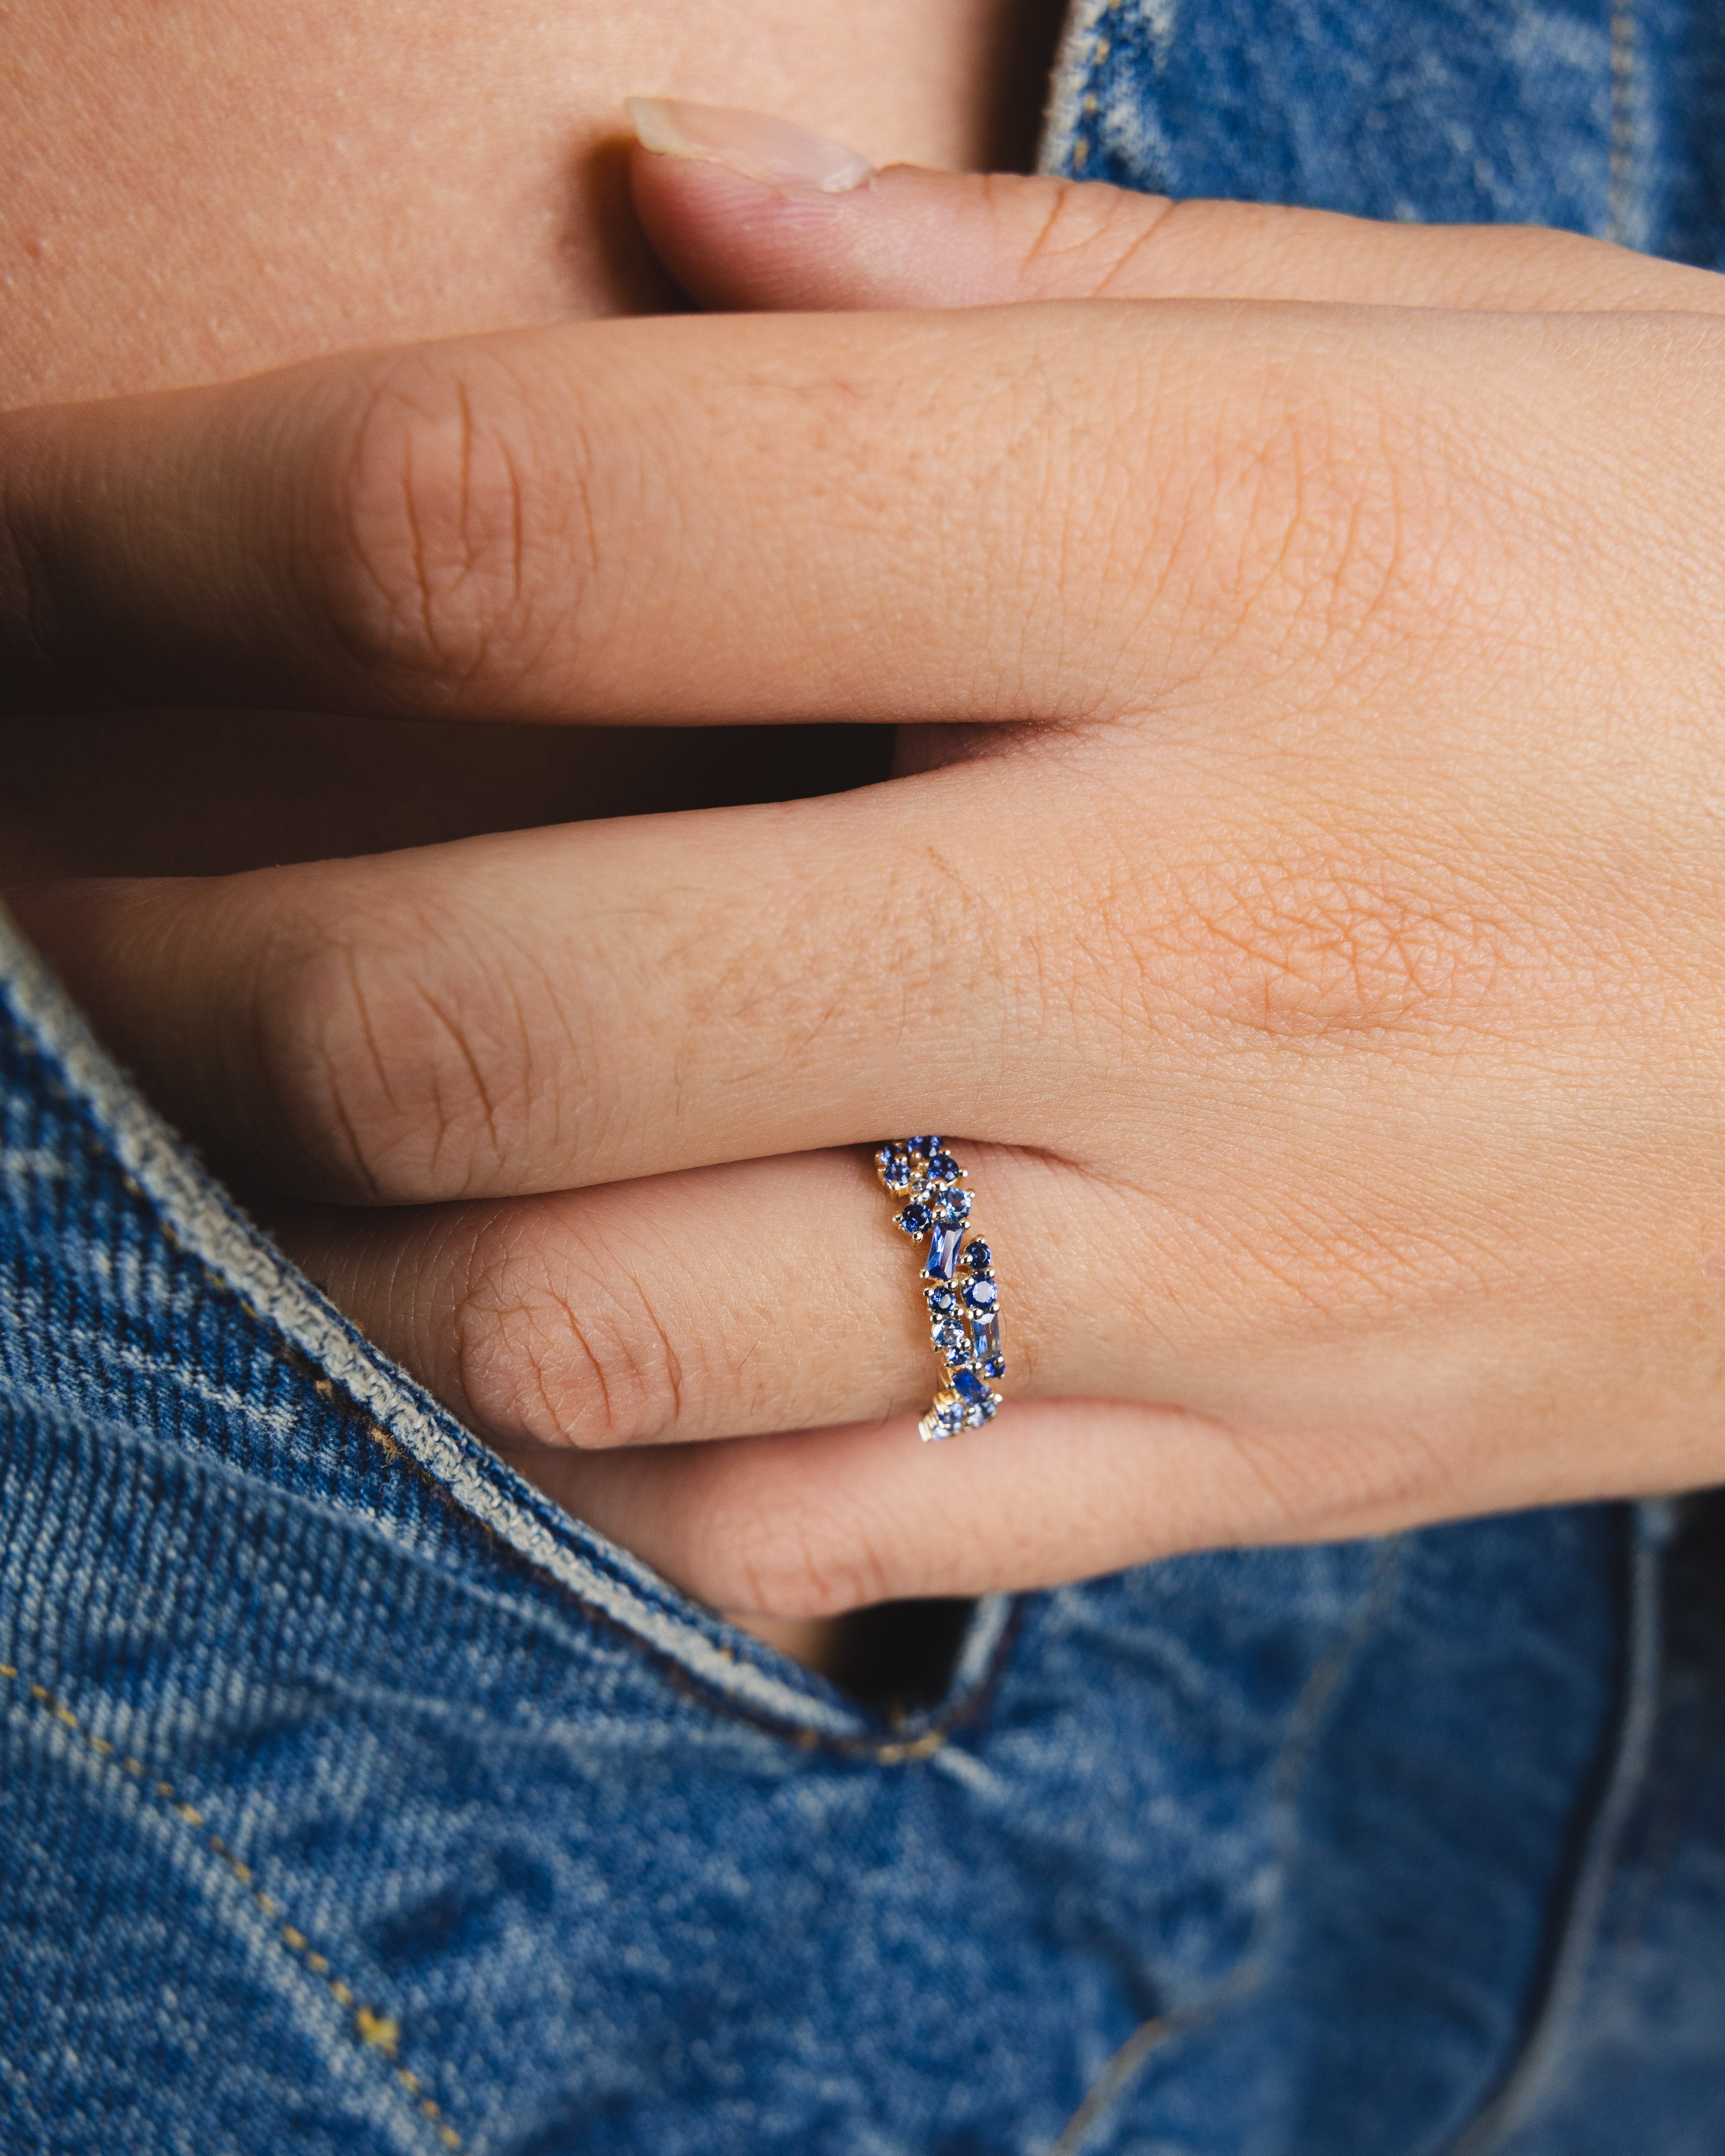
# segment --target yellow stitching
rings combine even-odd
[[[378,2014],[362,2004],[352,2012],[355,2033],[362,2041],[393,2061],[401,2031],[395,2016]],[[83,1732],[76,1716],[44,1686],[32,1681],[29,1694],[63,1726],[75,1732],[91,1753],[102,1759],[114,1757],[114,1747],[109,1740]],[[304,1952],[309,1969],[328,1979],[331,1964],[323,1953],[309,1951],[308,1938],[291,1925],[283,1925],[279,1936],[295,1952]],[[234,1856],[219,1835],[206,1835],[206,1845],[242,1884],[250,1884],[251,1868]],[[190,1802],[180,1801],[170,1809],[189,1826],[203,1826],[205,1818]],[[329,1978],[328,1989],[343,2008],[354,2007],[354,1993],[342,1980]],[[465,2144],[454,2128],[444,2123],[439,2129],[439,2139],[444,2147],[459,2151]],[[252,1899],[266,1916],[280,1915],[280,1906],[267,1893],[254,1891]],[[140,1779],[145,1776],[144,1763],[131,1754],[118,1762],[124,1771]],[[396,2077],[410,2093],[417,2093],[422,2084],[408,2069],[397,2066]],[[418,2106],[424,2116],[434,2121],[441,2117],[439,2106],[428,2097]],[[154,1792],[165,1799],[174,1796],[174,1784],[161,1779],[153,1784]],[[19,1672],[11,1665],[0,1664],[0,1676],[16,1681]]]
[[[354,2019],[357,2030],[362,2041],[393,2058],[399,2037],[399,2025],[394,2016],[378,2015],[362,2005],[357,2010]]]
[[[901,1743],[891,1743],[877,1747],[872,1755],[876,1763],[885,1765],[894,1765],[927,1758],[940,1749],[946,1741],[946,1732],[936,1729],[913,1741]]]

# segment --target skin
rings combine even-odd
[[[1183,212],[1108,191],[898,172],[844,198],[756,187],[708,165],[639,161],[643,225],[696,296],[733,306],[886,309],[556,327],[322,363],[243,385],[0,423],[10,566],[0,591],[8,676],[34,706],[202,693],[239,703],[531,723],[902,722],[893,778],[843,796],[556,830],[206,882],[63,885],[23,894],[22,913],[126,1060],[238,1178],[280,1195],[280,1232],[339,1301],[547,1486],[708,1600],[783,1616],[1056,1580],[1199,1544],[1347,1534],[1502,1506],[1691,1486],[1718,1476],[1725,1183],[1717,1139],[1725,844],[1719,835],[1722,282],[1551,234],[1429,233],[1220,205]],[[862,1141],[929,1127],[958,1133],[1008,1297],[1011,1406],[986,1436],[925,1450],[909,1434],[932,1365]]]
[[[631,213],[622,99],[641,90],[785,107],[892,157],[952,167],[1024,163],[1029,157],[1059,8],[1053,0],[642,0],[531,8],[516,0],[296,0],[269,8],[185,0],[121,0],[97,10],[65,0],[0,0],[0,403],[21,407],[220,380],[347,348],[682,305]],[[45,729],[29,714],[0,721],[0,879],[85,873],[213,873],[589,816],[789,796],[884,774],[889,748],[878,737],[686,734],[644,744],[620,733],[421,724],[408,749],[398,727],[353,716],[211,708],[155,710],[144,726],[124,707]]]

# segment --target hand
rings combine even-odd
[[[1344,1534],[1471,1510],[1697,1483],[1719,1474],[1721,1158],[1718,529],[1725,490],[1721,281],[1548,234],[1435,234],[1222,206],[1179,211],[1101,191],[893,174],[845,197],[763,191],[714,167],[663,159],[637,172],[649,229],[701,297],[820,305],[936,296],[1067,300],[976,312],[609,323],[367,357],[222,390],[0,424],[11,561],[0,621],[24,697],[182,695],[533,720],[891,719],[911,724],[899,778],[839,798],[540,833],[213,883],[64,886],[27,895],[23,917],[155,1094],[248,1185],[336,1203],[282,1214],[287,1242],[385,1346],[583,1514],[714,1602],[784,1614],[1061,1578],[1198,1543]],[[1009,1297],[1009,1409],[986,1434],[926,1450],[909,1433],[932,1373],[907,1247],[891,1232],[862,1142],[926,1127],[958,1133]]]

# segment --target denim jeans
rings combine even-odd
[[[491,2156],[1720,2156],[1725,2129],[1725,1505],[1572,1507],[1329,1548],[1209,1553],[973,1609],[939,1696],[877,1710],[736,1632],[538,1496],[371,1347],[259,1235],[130,1087],[0,916],[0,2151],[217,2156],[464,2151]],[[1386,215],[1549,218],[1717,261],[1725,218],[1704,108],[1720,99],[1719,29],[1676,5],[1619,11],[1302,0],[1084,0],[1063,48],[1047,161],[1137,185],[1309,200]]]

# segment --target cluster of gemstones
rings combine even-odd
[[[989,1245],[970,1233],[973,1195],[961,1187],[967,1175],[937,1136],[918,1136],[881,1146],[875,1156],[880,1178],[888,1194],[904,1201],[893,1224],[927,1246],[921,1276],[931,1323],[931,1341],[942,1364],[944,1384],[918,1426],[924,1441],[940,1440],[993,1420],[1002,1403],[989,1383],[1003,1376],[998,1289]]]

